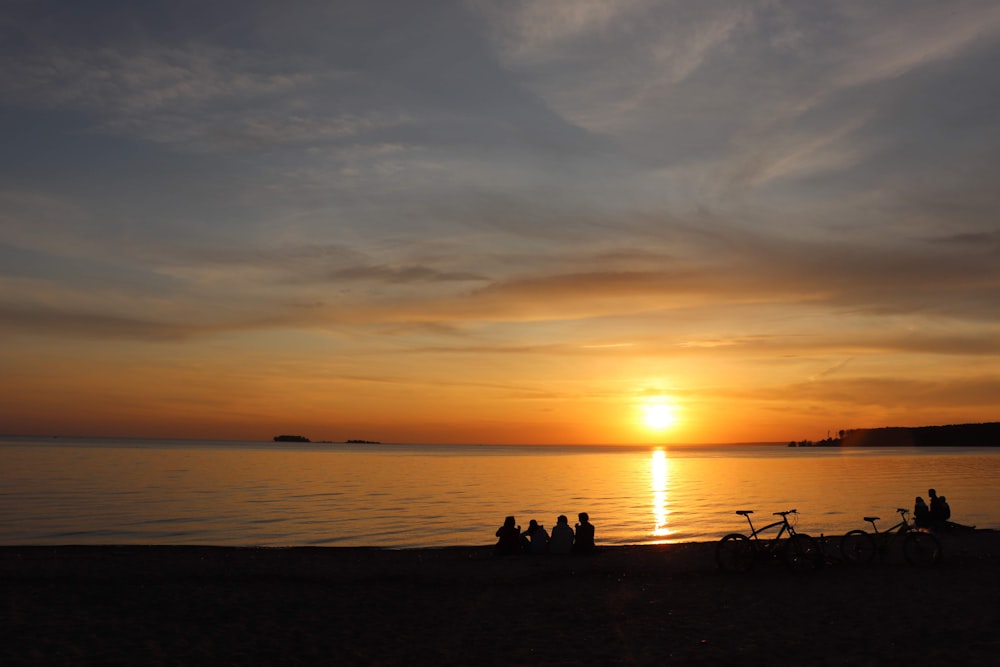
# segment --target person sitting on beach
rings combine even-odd
[[[966,527],[957,524],[950,521],[951,513],[950,507],[945,496],[938,496],[938,512],[935,520],[935,524],[938,529],[949,531]]]
[[[939,527],[950,532],[961,531],[975,531],[976,525],[965,525],[957,523],[951,521],[951,510],[945,496],[940,496],[941,518]]]
[[[589,522],[589,516],[585,511],[578,514],[579,522],[575,527],[575,541],[573,547],[573,553],[592,553],[595,549],[595,526]]]
[[[572,549],[574,541],[574,535],[573,528],[569,526],[567,517],[564,515],[559,515],[557,521],[552,530],[549,548],[551,553],[562,554],[568,554]]]
[[[524,534],[528,539],[528,543],[524,549],[529,553],[544,553],[547,551],[549,542],[549,535],[542,525],[535,520],[533,518],[529,523],[529,528]]]
[[[932,518],[928,507],[923,498],[918,496],[915,500],[914,515],[914,520],[915,526],[919,529],[929,529],[931,526]]]
[[[520,526],[516,526],[516,521],[514,516],[507,516],[503,524],[496,532],[498,540],[495,546],[495,555],[512,555],[520,553],[522,549],[521,544],[521,533]]]

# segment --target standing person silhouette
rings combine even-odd
[[[585,512],[578,513],[579,522],[575,527],[575,541],[573,547],[573,553],[592,553],[596,548],[594,534],[595,536],[595,526],[589,522],[589,515]]]
[[[929,508],[931,524],[935,527],[941,527],[947,517],[944,516],[943,498],[938,496],[935,488],[928,489],[929,503]]]

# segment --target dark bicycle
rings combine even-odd
[[[716,550],[716,561],[720,569],[728,571],[749,571],[760,557],[770,557],[780,560],[792,570],[810,570],[820,567],[823,561],[821,549],[815,539],[804,533],[796,533],[794,526],[789,522],[788,515],[797,515],[797,510],[793,510],[772,513],[781,519],[759,529],[755,529],[750,518],[751,510],[742,510],[735,512],[747,519],[750,529],[750,535],[735,533],[726,535],[718,542]],[[776,528],[777,532],[773,537],[761,539],[760,534]]]
[[[901,521],[884,532],[879,532],[876,523],[881,517],[867,516],[862,518],[873,525],[873,533],[858,529],[850,531],[841,538],[841,554],[847,562],[857,564],[865,564],[873,561],[877,552],[883,559],[893,544],[901,544],[902,557],[908,564],[918,567],[929,567],[938,563],[944,554],[939,540],[931,533],[915,528],[907,519],[908,510],[904,508],[897,508]]]

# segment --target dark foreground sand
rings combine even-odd
[[[712,543],[606,548],[590,557],[523,556],[495,559],[489,547],[391,551],[345,548],[82,547],[0,547],[0,664],[87,664],[580,665],[725,664],[758,665],[1000,665],[1000,533],[979,531],[944,538],[947,560],[934,570],[914,570],[890,555],[884,562],[859,568],[833,562],[820,571],[797,575],[769,562],[744,575],[716,571]]]

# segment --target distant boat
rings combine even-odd
[[[299,435],[278,435],[273,438],[273,442],[294,442],[307,443],[311,442],[309,438]]]

